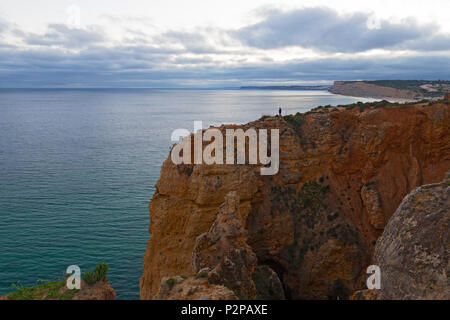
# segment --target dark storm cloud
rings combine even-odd
[[[416,20],[411,18],[398,23],[393,23],[387,20],[374,21],[369,14],[360,12],[349,15],[339,15],[336,11],[325,8],[305,8],[286,12],[275,10],[268,10],[263,14],[264,18],[261,22],[243,28],[231,33],[236,37],[249,46],[265,49],[277,48],[291,46],[296,46],[315,49],[328,52],[360,52],[372,49],[391,48],[399,48],[406,49],[410,47],[415,49],[438,50],[450,50],[450,36],[439,34],[439,27],[433,24],[419,25]],[[428,45],[423,44],[424,40]]]

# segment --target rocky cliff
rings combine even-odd
[[[377,243],[374,258],[374,263],[380,266],[382,272],[381,283],[381,293],[384,299],[437,299],[450,300],[450,290],[448,279],[450,273],[449,256],[450,236],[449,232],[450,214],[450,171],[443,182],[421,186],[409,194],[403,201],[389,222]]]
[[[424,95],[419,91],[412,90],[406,89],[401,89],[378,85],[372,83],[368,83],[363,81],[335,81],[333,86],[330,91],[334,93],[345,95],[360,97],[382,98],[386,98],[403,99],[410,100],[419,97]]]
[[[449,258],[450,190],[450,170],[443,181],[439,183],[424,185],[415,189],[406,196],[390,220],[376,245],[373,263],[380,267],[381,275],[381,290],[367,290],[359,291],[352,296],[353,299],[415,299],[431,299],[450,300],[450,293],[448,279],[450,272]]]
[[[149,229],[151,235],[144,258],[144,272],[140,281],[141,299],[193,298],[193,292],[208,292],[202,298],[237,298],[344,299],[365,285],[365,268],[372,262],[375,243],[405,195],[418,186],[440,181],[450,166],[450,127],[449,105],[442,103],[402,105],[384,107],[320,108],[307,113],[282,118],[269,117],[241,126],[224,126],[220,128],[263,128],[280,130],[280,170],[276,176],[261,176],[257,165],[174,165],[169,157],[162,166],[161,176],[149,206],[151,223]],[[215,296],[211,287],[220,289]]]

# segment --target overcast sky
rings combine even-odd
[[[360,0],[320,1],[267,1],[241,0],[237,1],[195,0],[186,1],[164,0],[141,1],[133,0],[121,1],[109,0],[49,1],[1,0],[0,5],[0,87],[222,87],[245,85],[286,84],[312,84],[329,83],[334,80],[379,79],[450,79],[450,0],[406,1],[364,1]]]

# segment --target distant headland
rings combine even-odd
[[[352,96],[376,98],[390,98],[414,100],[418,100],[426,98],[431,99],[440,99],[450,92],[450,80],[377,80],[375,81],[335,81],[333,86],[330,91],[333,93]]]
[[[313,90],[328,91],[337,94],[360,97],[387,99],[420,100],[425,98],[430,99],[442,99],[446,94],[450,94],[450,80],[378,80],[368,81],[362,80],[360,81],[335,81],[333,85],[314,85],[304,86],[300,85],[288,86],[241,86],[240,90]]]
[[[242,90],[321,90],[321,91],[325,90],[329,90],[333,87],[330,85],[319,85],[315,86],[243,86],[239,88]]]

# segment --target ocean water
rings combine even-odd
[[[38,279],[51,280],[62,278],[67,267],[74,264],[79,265],[83,271],[92,268],[100,261],[110,264],[109,279],[119,299],[139,299],[139,278],[142,273],[142,259],[148,238],[148,203],[160,174],[160,166],[169,154],[171,132],[179,127],[193,130],[193,121],[202,120],[205,128],[211,124],[232,123],[243,123],[257,119],[266,114],[276,114],[280,105],[284,114],[310,110],[314,106],[345,104],[369,99],[347,97],[318,91],[201,90],[103,89],[58,90],[42,89],[0,89],[0,294],[10,292],[12,283],[19,281],[24,285],[33,285]]]

